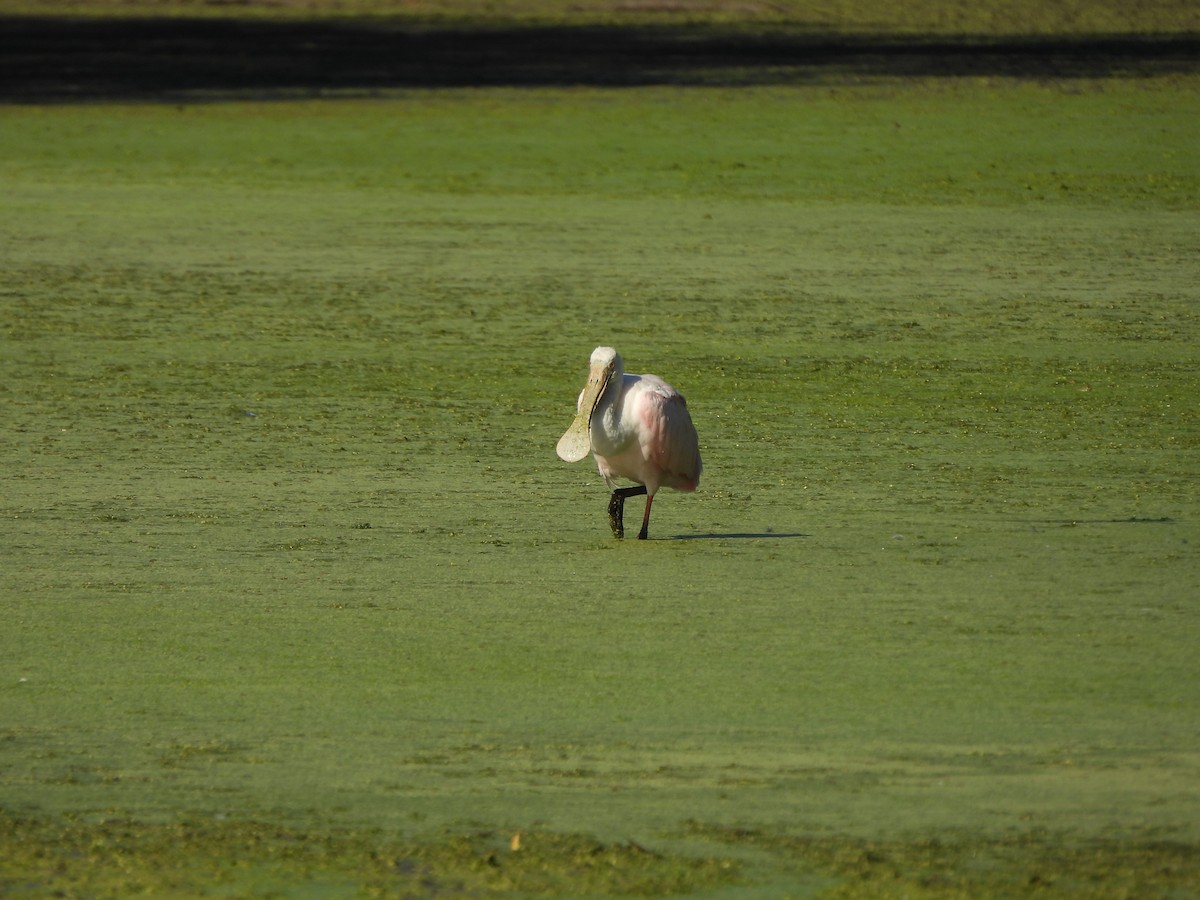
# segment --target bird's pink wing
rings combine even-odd
[[[645,429],[643,433],[647,439],[643,444],[647,457],[664,475],[661,483],[682,490],[694,490],[698,483],[702,467],[696,432],[683,397],[673,390],[648,390],[643,396],[639,411]]]

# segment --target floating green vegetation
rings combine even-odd
[[[939,838],[875,840],[790,836],[769,831],[692,823],[688,833],[725,845],[741,845],[767,851],[776,861],[829,879],[818,894],[831,900],[859,898],[927,898],[1030,897],[1091,898],[1095,900],[1148,897],[1195,896],[1200,889],[1200,846],[1150,838],[1127,840],[1094,839],[1080,844],[1061,834],[1029,833],[994,840],[963,834]]]
[[[375,829],[313,831],[254,821],[191,820],[168,824],[116,819],[21,819],[0,815],[0,892],[7,897],[120,897],[140,895],[179,897],[618,896],[667,896],[732,887],[772,889],[837,900],[857,898],[944,898],[999,897],[1113,898],[1191,896],[1200,890],[1200,847],[1148,835],[1127,839],[1074,840],[1068,836],[1035,831],[996,839],[953,833],[940,837],[872,840],[842,836],[797,836],[771,830],[691,823],[685,828],[692,852],[678,853],[647,847],[635,841],[606,842],[584,835],[540,831],[478,830],[417,839],[398,839]]]
[[[739,877],[740,867],[729,859],[692,857],[660,852],[634,842],[606,843],[582,835],[541,832],[477,831],[423,841],[398,841],[376,831],[334,830],[315,832],[260,822],[188,821],[162,825],[118,819],[92,822],[14,819],[0,814],[0,894],[6,897],[118,897],[141,896],[201,897],[356,896],[539,896],[670,895],[730,884]]]
[[[91,16],[95,17],[146,16],[228,17],[287,20],[319,18],[377,18],[462,25],[541,24],[631,25],[680,23],[748,27],[797,27],[814,31],[947,34],[1028,34],[1135,33],[1158,34],[1197,29],[1197,12],[1192,4],[1158,0],[1130,4],[1115,0],[1097,0],[1084,4],[1050,4],[1029,0],[1019,0],[1001,5],[951,0],[916,0],[900,4],[881,4],[867,0],[828,0],[817,6],[804,0],[501,0],[249,0],[27,0],[0,0],[0,14]]]
[[[0,470],[0,794],[5,806],[0,894],[166,894],[691,893],[798,885],[862,895],[1194,893],[1200,676],[1195,649],[1200,426],[1197,316],[1200,102],[1194,79],[1050,84],[968,81],[748,90],[424,90],[381,101],[1,107]],[[608,493],[592,466],[565,467],[553,457],[592,347],[618,346],[632,370],[666,376],[689,397],[707,467],[698,493],[658,500],[650,542],[613,542],[603,515]]]

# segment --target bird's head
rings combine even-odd
[[[582,459],[591,449],[590,429],[591,419],[607,388],[614,378],[623,375],[622,359],[616,349],[601,346],[595,349],[591,355],[588,381],[579,397],[575,419],[557,444],[557,453],[560,458],[572,462]]]
[[[605,346],[599,346],[592,353],[590,359],[590,365],[593,371],[598,367],[623,369],[623,362],[621,356],[614,348]]]

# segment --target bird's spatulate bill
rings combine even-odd
[[[556,450],[558,456],[565,461],[574,462],[583,459],[591,450],[590,422],[593,413],[607,385],[610,372],[599,366],[594,366],[590,373],[588,382],[580,396],[575,418],[558,442]]]
[[[578,461],[584,458],[590,450],[590,427],[587,415],[579,414],[574,420],[568,429],[562,436],[557,445],[557,455],[565,461],[572,462]]]

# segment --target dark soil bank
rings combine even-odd
[[[1044,39],[851,37],[790,33],[733,33],[705,28],[438,28],[354,22],[271,22],[181,19],[115,20],[0,18],[0,98],[9,102],[109,98],[167,98],[171,96],[282,93],[371,92],[405,87],[692,84],[757,84],[904,76],[1023,76],[1044,78],[1158,74],[1196,70],[1200,61],[1200,38],[1195,36]]]

